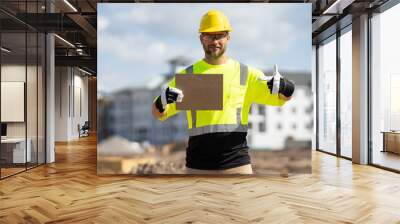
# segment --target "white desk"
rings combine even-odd
[[[25,138],[8,138],[4,139],[1,139],[2,148],[4,146],[9,147],[13,147],[12,150],[12,163],[20,163],[31,162],[31,145],[32,143],[30,138],[26,138],[28,143],[26,149],[27,149],[25,152]],[[24,160],[27,158],[27,161]],[[4,151],[3,149],[1,150]]]

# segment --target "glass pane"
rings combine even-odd
[[[321,150],[336,154],[336,40],[334,35],[331,40],[319,46],[318,51],[318,91],[319,93],[318,98],[319,110],[318,137],[319,135],[318,144],[318,148]]]
[[[27,136],[28,148],[31,151],[27,166],[29,168],[37,165],[37,156],[38,158],[37,149],[37,131],[38,133],[37,117],[38,113],[37,112],[37,75],[38,71],[37,65],[38,61],[37,52],[38,38],[36,32],[28,32],[27,35],[27,82],[27,92],[26,97],[27,109]]]
[[[400,19],[400,3],[392,8],[380,14],[376,15],[372,18],[372,45],[374,54],[372,56],[372,78],[371,82],[372,88],[372,149],[372,163],[393,169],[400,170],[400,108],[398,96],[400,95],[400,64],[398,60],[400,49],[398,26],[398,22]]]
[[[28,150],[30,147],[30,159],[28,159],[27,167],[29,168],[33,167],[37,165],[37,133],[38,129],[37,122],[37,96],[37,71],[38,56],[37,58],[38,50],[37,48],[38,44],[38,40],[37,31],[29,29],[27,31],[27,80],[26,84],[27,88],[26,100],[27,108],[26,107],[27,115],[27,138]],[[26,11],[28,16],[38,12],[38,6],[37,1],[28,1],[27,4]],[[26,17],[31,23],[35,24],[38,17]]]
[[[0,19],[2,19],[1,30],[3,32],[20,32],[25,33],[25,27],[26,27],[24,23],[14,19],[12,19],[7,15],[3,13],[0,13]],[[5,10],[17,16],[21,16],[26,10],[26,1],[11,1],[1,0],[0,3],[0,7]]]
[[[8,176],[21,171],[25,170],[26,160],[30,158],[30,151],[26,149],[25,97],[26,85],[26,36],[25,32],[6,32],[1,33],[1,43],[2,47],[1,54],[1,109],[1,121],[3,129],[1,144],[2,177]]]
[[[341,68],[340,76],[340,108],[341,130],[341,155],[351,158],[352,156],[352,98],[352,34],[351,30],[342,35],[340,38],[340,70]]]
[[[45,49],[45,35],[39,32],[38,39],[38,163],[41,164],[45,163],[45,56],[46,58]]]

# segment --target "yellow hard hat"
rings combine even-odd
[[[227,17],[221,12],[217,10],[210,10],[204,15],[203,16],[200,25],[199,32],[202,33],[213,32],[228,31],[232,31],[232,28],[229,22]]]

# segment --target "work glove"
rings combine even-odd
[[[279,72],[278,69],[277,65],[275,65],[274,68],[273,76],[269,80],[267,83],[268,87],[270,90],[271,94],[282,94],[287,97],[291,97],[294,91],[295,87],[294,83],[282,77]]]
[[[156,100],[155,105],[157,109],[158,109],[160,113],[164,112],[167,104],[170,104],[176,102],[182,102],[183,96],[184,96],[181,90],[178,89],[173,87],[165,87],[167,88],[163,88],[161,94]]]

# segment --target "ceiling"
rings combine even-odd
[[[26,1],[10,0],[0,0],[0,20],[2,33],[3,45],[13,50],[11,53],[6,55],[6,59],[18,58],[18,55],[24,55],[28,52],[27,57],[30,58],[30,52],[34,53],[35,46],[32,44],[27,44],[27,52],[25,52],[25,31],[34,33],[53,32],[58,35],[55,38],[55,60],[56,66],[78,66],[88,71],[93,74],[96,74],[97,42],[97,34],[96,30],[97,24],[97,15],[96,6],[99,1],[95,0],[47,0],[47,6],[45,0],[30,0]],[[32,37],[34,35],[28,35],[28,42]]]
[[[313,13],[312,20],[312,30],[313,44],[316,44],[334,33],[339,29],[343,28],[352,23],[352,18],[361,14],[361,13],[372,12],[372,11],[388,1],[389,0],[309,0],[312,4]]]
[[[47,32],[54,32],[59,36],[55,38],[56,50],[56,65],[79,66],[96,74],[97,40],[97,13],[96,8],[98,3],[157,2],[172,2],[163,0],[146,1],[118,0],[47,0],[47,7],[45,0],[24,1],[12,0],[1,0],[0,5],[0,19],[2,32],[15,34],[7,34],[5,38],[9,38],[16,41],[21,41],[19,32],[23,31],[27,28],[32,31]],[[329,29],[331,29],[330,33],[335,32],[335,24],[340,20],[344,21],[345,16],[351,23],[351,17],[360,13],[377,7],[388,0],[254,0],[252,1],[236,1],[240,2],[279,3],[312,3],[312,30],[313,44],[317,43],[320,39],[329,34]],[[213,2],[209,0],[205,1],[199,0],[195,2]],[[217,2],[231,2],[231,0],[223,0]],[[182,0],[178,2],[194,2]]]

